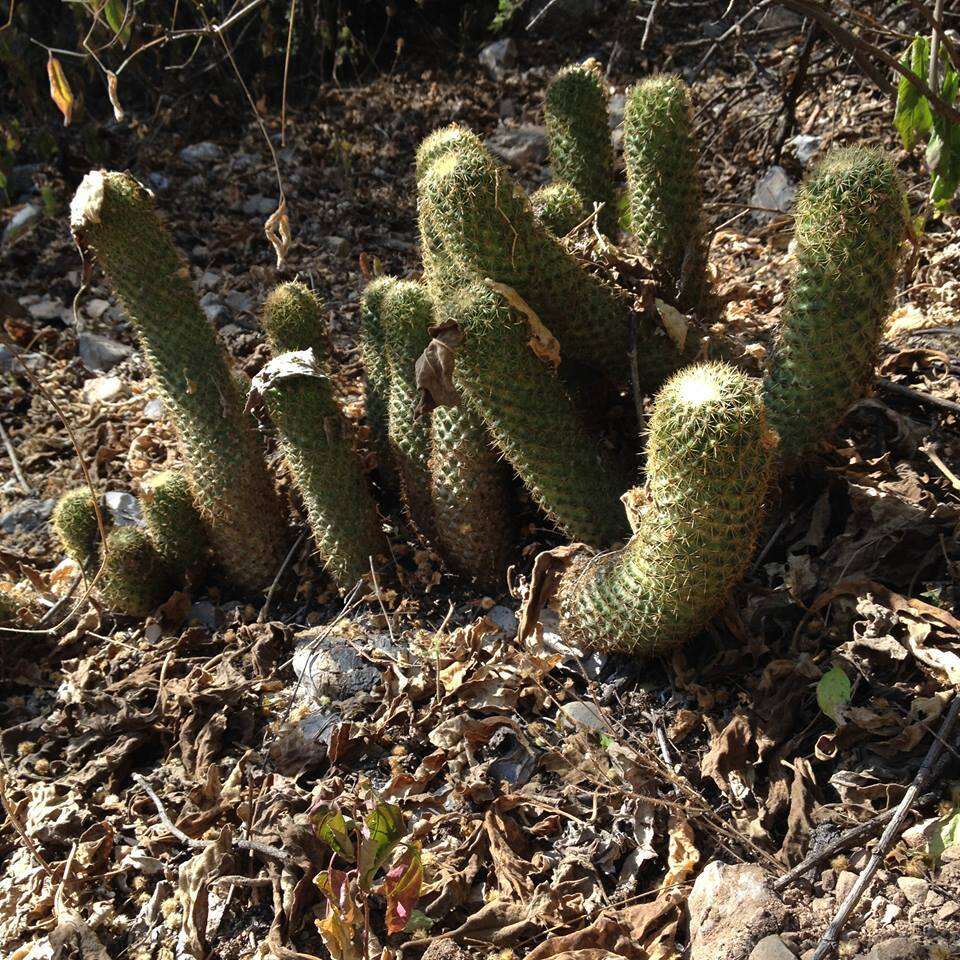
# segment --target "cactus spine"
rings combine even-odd
[[[531,202],[534,212],[541,223],[556,237],[563,238],[585,219],[585,207],[583,199],[577,189],[570,184],[562,181],[558,181],[540,188],[531,195]]]
[[[487,277],[514,288],[558,339],[563,352],[615,379],[626,379],[630,310],[626,300],[608,285],[586,273],[558,241],[537,219],[528,199],[483,149],[464,143],[435,159],[421,180],[421,208],[426,229],[434,231],[431,242],[441,244],[445,255],[464,277]],[[655,348],[653,329],[641,331],[641,352]]]
[[[54,529],[65,553],[85,570],[89,568],[96,556],[96,541],[98,534],[97,516],[93,498],[89,488],[85,486],[66,491],[59,499],[53,512],[52,521]]]
[[[482,418],[500,451],[514,468],[542,510],[569,536],[596,545],[604,545],[626,534],[626,521],[618,498],[622,485],[601,456],[599,445],[590,434],[560,379],[529,349],[530,331],[526,319],[515,314],[503,298],[482,284],[474,284],[445,306],[445,315],[456,320],[464,340],[456,347],[456,379],[469,404]]]
[[[550,161],[555,179],[567,181],[578,191],[590,211],[595,203],[603,205],[598,216],[598,227],[606,235],[615,236],[617,232],[617,209],[614,192],[613,151],[608,119],[608,100],[601,69],[594,59],[582,63],[565,67],[554,78],[547,89],[545,107],[545,118],[549,142]]]
[[[884,324],[891,306],[901,249],[909,224],[906,196],[892,163],[882,152],[857,148],[831,150],[800,189],[796,204],[795,267],[783,311],[778,341],[765,382],[766,401],[772,427],[781,435],[780,456],[786,465],[796,462],[826,438],[852,403],[863,396],[872,378]]]
[[[262,324],[271,352],[275,356],[286,352],[312,349],[318,363],[324,363],[328,353],[321,304],[311,290],[303,283],[295,281],[277,286],[268,296],[263,309]]]
[[[173,585],[169,570],[144,529],[134,526],[114,527],[108,534],[103,551],[103,573],[99,584],[101,595],[108,608],[129,616],[146,616],[165,600]]]
[[[759,532],[763,500],[768,484],[774,435],[767,429],[759,385],[728,365],[711,363],[688,367],[670,379],[657,396],[650,424],[646,485],[641,495],[634,536],[620,552],[574,561],[561,580],[560,591],[561,628],[591,647],[652,656],[692,639],[720,609],[729,590],[745,573]]]
[[[280,436],[281,449],[302,495],[319,552],[330,575],[343,592],[370,571],[370,559],[388,554],[375,506],[343,416],[334,397],[330,380],[320,369],[311,347],[302,351],[281,353],[254,380]],[[272,292],[262,313],[262,324],[271,342],[285,348],[295,348],[298,342],[313,342],[312,332],[320,322],[320,305],[311,292],[299,284],[283,284]]]
[[[179,471],[169,469],[147,479],[143,486],[141,504],[144,520],[151,539],[161,558],[171,571],[179,575],[198,567],[206,557],[207,542],[201,517],[197,508],[186,476]]]
[[[242,586],[255,589],[269,583],[282,559],[284,532],[277,499],[255,432],[242,413],[242,401],[213,327],[203,316],[189,278],[189,268],[175,249],[154,208],[150,194],[128,174],[94,171],[87,175],[74,198],[71,210],[73,233],[82,251],[92,250],[119,295],[135,327],[157,383],[177,429],[188,465],[191,485],[212,544],[227,573]]]
[[[701,189],[697,169],[698,151],[694,133],[689,87],[678,76],[662,75],[643,80],[627,92],[624,120],[624,155],[626,166],[631,223],[639,251],[650,264],[667,297],[677,296],[681,310],[694,310],[704,307],[709,295],[707,279]]]

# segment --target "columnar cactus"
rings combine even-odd
[[[445,306],[442,318],[454,319],[464,336],[455,353],[456,380],[468,403],[484,421],[499,450],[513,467],[541,508],[567,535],[594,545],[605,545],[627,534],[626,521],[618,496],[624,484],[604,460],[597,440],[591,435],[566,389],[546,364],[535,356],[529,345],[531,334],[527,319],[516,313],[500,295],[481,284],[474,284]]]
[[[390,448],[388,435],[389,371],[384,345],[384,333],[382,319],[382,298],[394,281],[392,277],[380,276],[371,281],[365,288],[361,296],[360,317],[359,350],[365,373],[365,418],[370,430],[371,443],[376,454],[381,480],[386,488],[395,496],[400,496],[400,481]]]
[[[263,453],[251,423],[243,415],[243,403],[213,326],[205,319],[190,281],[188,264],[178,254],[157,215],[150,193],[128,174],[95,171],[85,176],[71,207],[73,234],[83,253],[93,252],[121,299],[136,330],[166,406],[179,433],[195,498],[215,551],[227,573],[241,586],[259,589],[271,581],[282,559],[285,533],[273,484],[266,470]]]
[[[207,541],[201,518],[186,476],[178,470],[169,470],[153,475],[144,482],[140,501],[146,527],[159,555],[173,573],[179,575],[199,567],[207,554]]]
[[[326,362],[328,351],[321,306],[315,294],[303,283],[295,281],[282,284],[272,290],[265,303],[262,317],[264,330],[271,352],[275,356],[290,351],[312,349],[316,362],[322,364]]]
[[[554,177],[570,183],[580,194],[589,211],[595,203],[603,205],[598,216],[598,227],[606,235],[615,236],[617,232],[617,209],[614,190],[613,153],[608,117],[608,99],[602,72],[597,62],[593,59],[563,68],[554,78],[547,89],[545,105],[545,118],[548,136],[550,161]]]
[[[173,587],[170,572],[143,527],[124,526],[111,529],[103,548],[103,572],[99,584],[101,597],[110,609],[129,616],[146,616],[166,599]]]
[[[650,424],[646,485],[639,498],[634,535],[624,548],[611,554],[576,559],[563,576],[559,593],[562,630],[589,647],[651,656],[680,645],[695,636],[720,609],[731,587],[742,578],[750,561],[760,527],[763,500],[767,490],[775,435],[767,429],[759,384],[725,364],[713,363],[692,366],[675,375],[658,394]]]
[[[698,150],[694,133],[689,88],[678,76],[660,75],[642,81],[627,92],[624,119],[624,146],[631,224],[639,251],[652,266],[657,279],[668,297],[677,296],[682,310],[695,310],[707,304],[709,293],[707,279],[701,187],[697,170]]]
[[[531,195],[531,204],[538,219],[553,235],[562,238],[581,223],[586,217],[584,201],[577,189],[570,184],[563,181],[558,181],[540,188]]]
[[[300,351],[281,353],[262,370],[254,380],[254,389],[263,399],[279,435],[282,452],[303,497],[318,550],[331,577],[342,591],[350,590],[360,578],[369,573],[371,560],[388,554],[378,515],[344,418],[333,394],[331,382],[318,364],[311,347]],[[268,297],[261,321],[270,341],[287,348],[312,340],[311,332],[320,321],[320,305],[311,292],[297,285],[284,284]],[[277,327],[282,327],[287,335],[281,336]]]
[[[528,303],[561,344],[561,352],[617,380],[627,378],[631,310],[626,300],[610,286],[585,272],[561,244],[537,219],[527,197],[483,149],[463,143],[434,160],[421,179],[421,208],[424,228],[435,231],[432,239],[443,246],[444,256],[466,277],[490,278],[511,287]],[[672,346],[645,326],[640,332],[640,355]]]
[[[438,407],[432,413],[431,488],[438,545],[446,563],[457,572],[476,581],[481,588],[492,591],[503,586],[511,543],[511,527],[512,504],[505,466],[493,450],[488,432],[481,419],[465,405],[450,408]]]
[[[79,564],[82,569],[88,569],[97,554],[95,543],[98,535],[98,522],[92,494],[86,485],[66,492],[60,497],[53,512],[52,521],[54,529],[66,555]]]
[[[778,341],[765,382],[766,401],[771,424],[781,436],[781,457],[785,464],[794,464],[825,440],[851,404],[864,395],[872,378],[885,320],[890,309],[897,276],[899,257],[908,229],[908,208],[902,185],[890,160],[880,151],[857,148],[831,150],[803,185],[796,200],[795,269],[784,305]]]

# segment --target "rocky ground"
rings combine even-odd
[[[0,659],[4,878],[0,879],[0,940],[14,957],[322,956],[316,918],[330,917],[313,879],[332,863],[309,812],[334,803],[348,814],[385,802],[399,806],[404,839],[422,847],[424,882],[409,933],[388,933],[384,889],[369,899],[370,956],[531,956],[788,960],[811,952],[872,853],[879,829],[782,884],[787,869],[900,802],[934,740],[960,681],[958,598],[958,335],[949,331],[960,296],[955,216],[930,220],[901,281],[875,391],[851,411],[817,465],[777,492],[760,557],[722,615],[698,643],[664,663],[640,665],[567,647],[546,622],[526,643],[516,640],[519,593],[480,597],[413,540],[388,501],[401,583],[341,606],[303,544],[271,599],[236,597],[224,583],[176,596],[144,623],[86,608],[56,631],[4,636]],[[237,364],[253,374],[267,357],[255,313],[272,284],[299,273],[324,297],[346,411],[364,435],[356,330],[358,295],[373,264],[407,277],[419,272],[411,157],[421,137],[453,119],[479,130],[529,188],[548,179],[540,105],[546,80],[569,57],[593,53],[612,64],[614,138],[627,85],[655,65],[694,66],[706,50],[697,25],[665,34],[647,57],[636,53],[643,24],[624,21],[619,32],[596,28],[584,44],[531,36],[439,65],[407,62],[354,86],[325,86],[291,114],[284,144],[270,116],[295,239],[281,274],[262,230],[279,197],[276,173],[258,127],[199,100],[110,134],[111,163],[150,184],[212,319]],[[65,212],[75,182],[41,167],[6,212],[0,263],[5,344],[0,347],[0,419],[20,469],[0,450],[0,566],[34,604],[53,605],[73,579],[47,524],[56,495],[81,481],[81,455],[118,522],[136,522],[138,482],[178,457],[174,440],[122,311],[100,276],[84,291]],[[840,62],[823,59],[778,166],[771,163],[781,98],[764,77],[787,69],[798,48],[797,24],[788,22],[765,40],[757,70],[718,55],[695,84],[716,283],[726,305],[718,330],[750,370],[761,371],[784,297],[792,226],[788,211],[793,188],[812,158],[834,143],[879,142],[895,152],[917,213],[929,189],[922,161],[897,147],[888,103]],[[914,806],[842,936],[839,956],[889,960],[960,957],[960,761],[955,730],[934,784]],[[536,553],[559,542],[530,509],[513,581],[522,587]],[[821,677],[839,665],[853,686],[838,710],[817,703]]]

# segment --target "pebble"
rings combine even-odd
[[[937,920],[948,920],[960,914],[960,902],[954,901],[948,901],[937,911]]]
[[[123,491],[109,491],[104,496],[104,502],[116,526],[132,526],[142,524],[142,516],[138,500],[130,493]]]
[[[250,215],[270,215],[277,209],[278,201],[274,199],[268,198],[260,195],[256,195],[247,199],[244,203],[242,209],[245,214]]]
[[[22,374],[21,362],[32,372],[42,368],[46,365],[47,359],[44,355],[36,353],[23,351],[18,348],[12,348],[5,344],[0,344],[0,372],[5,373],[15,372]]]
[[[163,419],[165,415],[165,408],[161,399],[150,399],[144,406],[143,411],[143,416],[150,421],[159,421]]]
[[[33,204],[25,204],[10,220],[4,228],[2,239],[4,243],[11,243],[31,230],[42,216],[41,208]]]
[[[772,165],[763,175],[757,185],[751,198],[751,203],[756,206],[770,208],[776,211],[784,212],[790,209],[796,193],[796,185],[786,172],[784,168],[778,165]],[[766,222],[772,219],[777,214],[764,211],[753,211],[753,217],[760,222]]]
[[[565,717],[576,725],[581,726],[587,729],[600,732],[613,733],[611,727],[595,707],[584,702],[574,701],[562,705],[560,711]]]
[[[150,172],[147,177],[151,188],[155,191],[162,192],[169,188],[170,184],[170,178],[161,172]]]
[[[486,143],[491,152],[515,168],[521,168],[530,165],[540,165],[546,160],[548,148],[545,127],[528,124],[523,124],[515,127],[502,127],[487,139]]]
[[[104,372],[109,370],[131,355],[133,351],[131,347],[101,335],[92,333],[81,333],[78,337],[78,353],[81,359],[88,369],[92,371]]]
[[[822,142],[822,138],[818,136],[800,134],[787,141],[787,146],[792,148],[794,155],[799,163],[804,167],[819,152]]]
[[[220,274],[212,271],[205,271],[199,279],[199,286],[202,290],[207,291],[215,289],[220,284]]]
[[[345,238],[334,235],[324,237],[324,243],[331,253],[339,257],[344,257],[349,254],[351,247],[350,242]]]
[[[225,305],[232,311],[241,312],[252,313],[254,308],[253,300],[248,294],[235,290],[231,290],[224,298]]]
[[[199,303],[204,314],[211,323],[216,323],[229,317],[229,313],[217,295],[209,291],[201,297]]]
[[[213,162],[219,160],[222,156],[223,152],[221,147],[214,143],[207,141],[202,142],[190,145],[181,150],[179,155],[181,160],[192,165],[198,165]]]
[[[107,402],[119,399],[125,393],[125,382],[118,377],[111,376],[88,379],[84,384],[82,392],[83,400],[88,403]]]
[[[835,896],[838,903],[843,902],[856,882],[858,878],[857,874],[848,870],[843,870],[837,877],[835,888]]]
[[[60,318],[64,309],[62,301],[46,298],[26,307],[32,318],[42,320],[51,320]]]
[[[750,960],[795,960],[795,954],[778,935],[769,935],[758,942],[750,955]]]
[[[83,312],[92,319],[99,320],[110,306],[109,300],[93,297],[83,303]]]
[[[51,516],[55,503],[55,499],[40,500],[31,498],[24,500],[15,507],[0,517],[0,530],[6,533],[13,533],[19,531],[31,531],[41,526]]]
[[[938,908],[944,904],[945,899],[941,894],[936,891],[931,889],[927,893],[924,899],[923,905],[929,909],[934,909]]]
[[[925,955],[925,951],[921,944],[909,938],[903,937],[896,937],[874,946],[868,955],[868,960],[918,960]]]
[[[905,876],[897,879],[896,883],[898,887],[909,902],[914,905],[923,903],[929,889],[929,885],[927,881],[921,878],[915,877]]]

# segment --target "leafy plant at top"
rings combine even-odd
[[[932,175],[931,188],[931,201],[938,210],[948,208],[960,183],[960,125],[953,123],[934,112],[928,99],[904,76],[899,80],[894,122],[905,148],[909,150],[926,139],[926,160]],[[928,77],[931,53],[929,37],[915,36],[900,64],[920,77]],[[960,77],[941,48],[939,53],[941,77],[939,97],[950,106],[956,105]]]
[[[407,827],[403,813],[396,805],[375,800],[369,812],[360,820],[344,815],[339,809],[322,807],[312,813],[317,836],[333,853],[329,868],[318,875],[315,882],[326,901],[327,909],[323,919],[317,921],[318,930],[334,960],[368,960],[370,895],[377,894],[386,899],[385,923],[388,935],[410,930],[419,924],[414,907],[420,895],[423,878],[420,844],[403,842]]]

